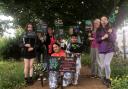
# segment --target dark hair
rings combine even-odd
[[[60,47],[60,44],[56,42],[52,45],[56,44],[54,45],[56,45]]]
[[[109,24],[109,20],[108,17],[104,15],[105,16],[100,17],[103,18],[101,17],[106,17],[108,21],[108,22],[105,27],[106,30],[109,30],[109,28],[112,28],[110,22]],[[101,23],[100,29],[101,28],[103,28]]]
[[[71,37],[75,36],[76,38],[77,36],[77,34],[72,34]]]
[[[28,25],[32,25],[33,30],[34,32],[34,24],[30,22],[31,23],[27,23],[25,27],[26,32],[28,28]]]

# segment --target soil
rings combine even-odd
[[[103,84],[101,80],[97,78],[91,78],[90,75],[90,68],[87,66],[83,67],[82,66],[80,78],[79,80],[79,84],[76,86],[70,86],[63,89],[107,89],[107,87]],[[43,87],[41,86],[41,82],[37,80],[32,86],[28,86],[23,88],[24,89],[49,89],[48,85],[48,81],[45,82]],[[57,88],[60,89],[62,88]]]

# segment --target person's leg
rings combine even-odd
[[[29,59],[24,59],[24,76],[26,84],[28,83],[28,79],[29,69]]]
[[[72,83],[72,73],[69,72],[65,72],[63,78],[63,86],[65,87]]]
[[[78,84],[79,75],[80,75],[81,63],[81,57],[78,57],[76,61],[76,71],[75,76],[74,80],[75,78],[74,85],[76,85]]]
[[[103,78],[103,76],[104,64],[105,54],[99,54],[99,60],[97,61],[99,66],[99,68],[101,75],[98,77]]]
[[[40,63],[41,57],[41,53],[39,51],[37,52],[36,53],[37,62]]]
[[[110,74],[111,74],[110,64],[113,57],[113,53],[114,54],[112,51],[111,53],[107,53],[105,57],[105,62],[104,60],[105,68],[105,73],[106,75],[105,84],[108,88],[109,87],[111,86]]]
[[[33,68],[34,58],[30,59],[29,63],[30,61],[29,69],[30,67],[29,73],[30,79],[30,83],[33,83],[32,79],[33,75]]]
[[[100,64],[101,64],[100,61],[98,49],[96,47],[96,60],[97,72],[98,77],[101,77],[102,76]]]
[[[94,53],[94,49],[92,47],[91,50],[90,54],[91,58],[91,75],[95,75],[94,70],[95,70],[94,66],[95,68],[94,63],[94,55],[95,57]]]
[[[113,52],[109,53],[106,54],[104,63],[105,65],[105,69],[106,79],[110,79],[111,70],[110,65],[112,59],[114,54]]]
[[[92,50],[92,71],[91,71],[93,76],[96,76],[97,74],[97,68],[96,55],[96,48],[92,48],[91,52]]]
[[[56,89],[57,87],[57,83],[58,73],[54,71],[50,71],[49,74],[49,85],[50,89]]]

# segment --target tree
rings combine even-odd
[[[53,23],[56,18],[61,18],[64,22],[64,24],[69,24],[67,25],[73,24],[77,23],[75,22],[77,21],[85,19],[91,19],[102,16],[103,15],[109,15],[114,5],[117,4],[122,0],[69,0],[71,1],[67,0],[2,0],[2,6],[4,9],[4,13],[9,14],[7,15],[12,15],[15,19],[16,23],[17,23],[23,26],[29,21],[35,21],[39,19],[42,19],[46,21],[50,24]]]

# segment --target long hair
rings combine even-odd
[[[30,22],[28,23],[27,23],[25,27],[25,31],[27,31],[28,27],[28,25],[32,25],[33,32],[34,30],[35,32],[35,28],[34,23]]]

